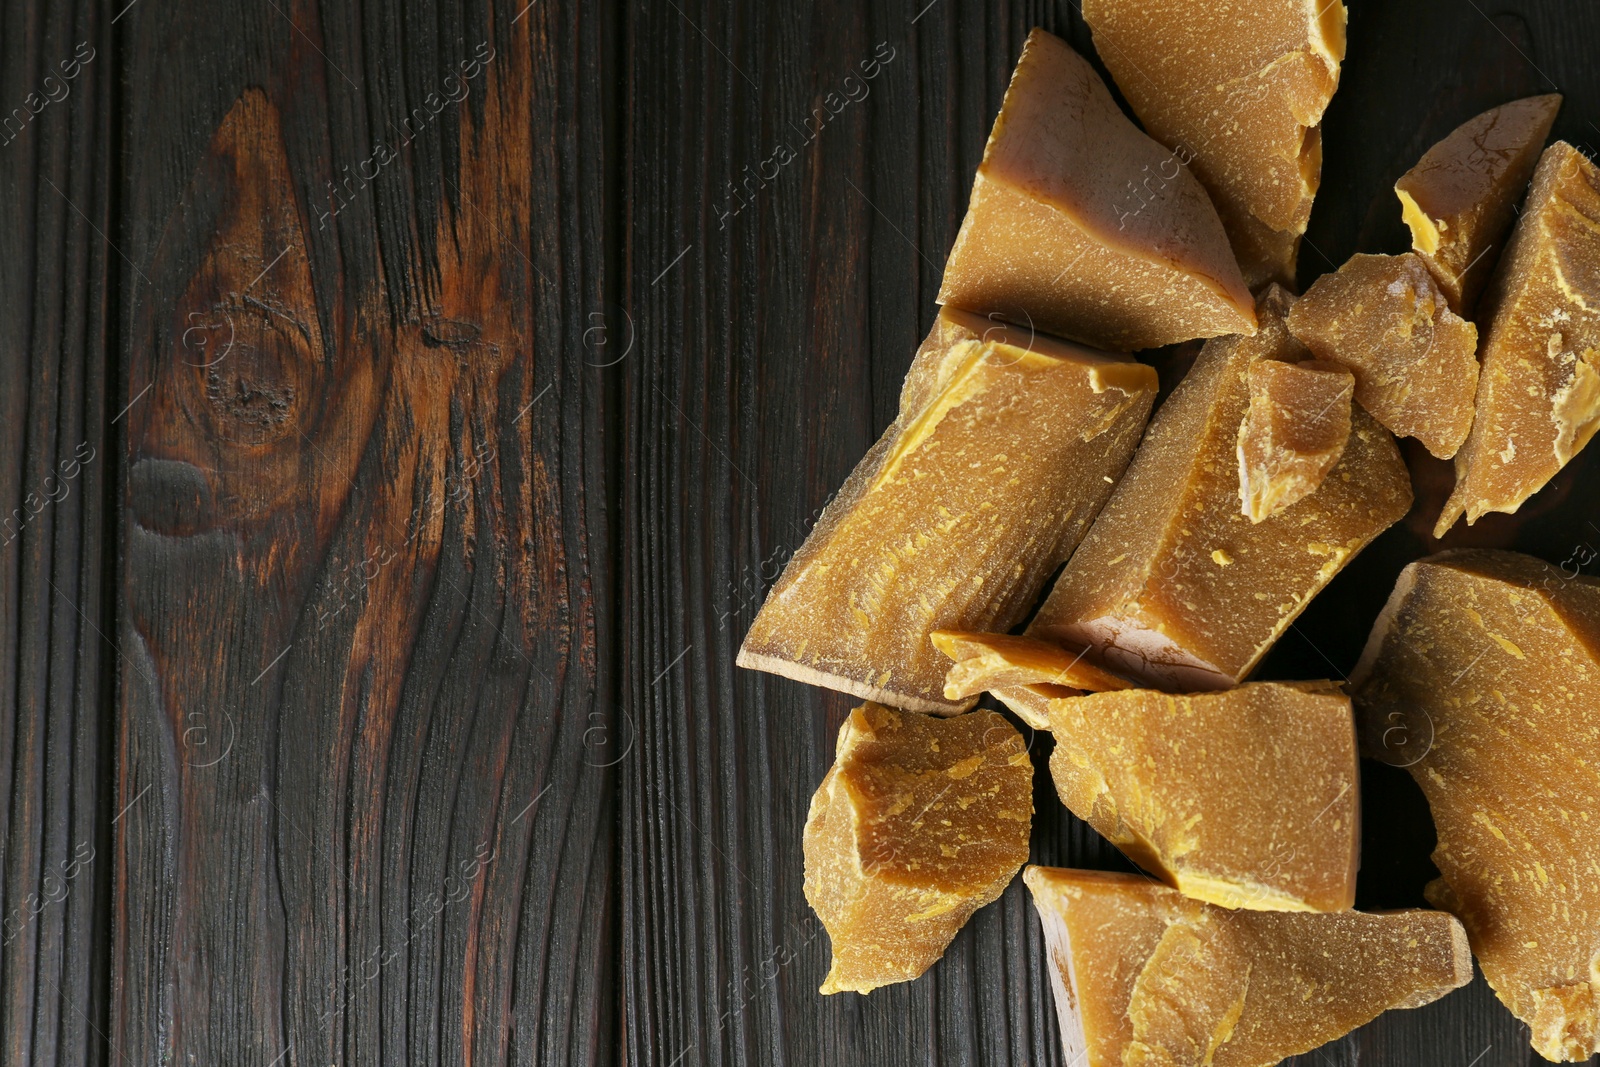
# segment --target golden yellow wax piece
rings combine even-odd
[[[1049,766],[1062,802],[1142,867],[1185,894],[1227,908],[1287,911],[1338,911],[1353,907],[1360,845],[1358,752],[1350,701],[1332,682],[1310,684],[1253,683],[1222,692],[1179,695],[1136,689],[1069,697],[1049,703],[1050,725],[1056,744]]]
[[[1022,620],[1048,576],[1075,547],[1121,475],[1145,424],[1158,384],[1154,369],[949,309],[943,310],[905,380],[899,417],[856,468],[772,589],[744,641],[737,663],[913,710],[948,713],[971,707],[972,699],[947,700],[943,692],[948,663],[928,639],[935,629],[1005,631]]]
[[[1489,511],[1513,513],[1586,445],[1600,425],[1600,170],[1572,146],[1558,141],[1543,154],[1517,226],[1485,295],[1485,316],[1490,323],[1482,349],[1475,418],[1470,436],[1455,460],[1457,483],[1436,525],[1435,536],[1441,536],[1465,513],[1469,525]]]
[[[946,677],[944,696],[951,701],[991,691],[1035,729],[1049,729],[1047,703],[1052,698],[1075,695],[1083,691],[1099,691],[1132,687],[1132,683],[1095,665],[1085,657],[1086,649],[1069,651],[1053,643],[1030,638],[1000,634],[937,631],[931,635],[935,647],[955,662]]]
[[[1191,168],[1210,193],[1230,237],[1246,281],[1252,289],[1269,280],[1294,285],[1296,252],[1321,178],[1320,119],[1336,89],[1345,48],[1346,7],[1337,0],[1219,0],[1175,6],[1163,0],[1084,0],[1081,11],[1092,30],[1097,51],[1144,127]]]
[[[1471,431],[1478,378],[1477,327],[1453,312],[1426,264],[1414,253],[1397,256],[1356,254],[1336,272],[1322,276],[1296,303],[1288,318],[1289,330],[1319,358],[1347,366],[1355,378],[1355,400],[1392,433],[1418,438],[1436,458],[1452,458]]]
[[[1125,117],[1092,67],[1060,39],[1035,28],[1025,44],[975,178],[970,204],[946,267],[939,302],[1001,316],[1109,349],[1132,351],[1200,337],[1254,330],[1250,298],[1216,212],[1199,183]]]
[[[1298,361],[1309,355],[1288,333],[1283,320],[1294,299],[1274,284],[1258,297],[1259,334],[1208,341],[1189,373],[1160,408],[1125,476],[1101,516],[1071,559],[1029,629],[1030,635],[1075,646],[1090,645],[1098,661],[1118,673],[1157,688],[1185,691],[1225,688],[1242,680],[1306,605],[1361,548],[1408,511],[1412,498],[1408,473],[1391,435],[1357,408],[1342,458],[1314,492],[1257,524],[1240,512],[1236,434],[1249,406],[1249,370],[1260,360]]]
[[[1525,191],[1562,100],[1558,93],[1521,99],[1489,110],[1463,124],[1429,150],[1394,186],[1414,247],[1438,279],[1454,310],[1466,315],[1495,267],[1495,249],[1513,222],[1515,205]]]
[[[951,699],[967,697],[1000,687],[1037,683],[1053,684],[1094,692],[1132,687],[1133,683],[1098,666],[1084,657],[1085,650],[1072,651],[1056,644],[1024,636],[937,630],[931,637],[936,647],[956,663],[946,677],[945,696]]]
[[[1514,1014],[1532,1027],[1532,1046],[1547,1059],[1581,1061],[1600,1050],[1600,759],[1600,582],[1531,557],[1501,551],[1454,551],[1413,563],[1403,571],[1351,679],[1365,744],[1372,752],[1398,752],[1429,801],[1439,841],[1432,857],[1443,876],[1427,886],[1427,900],[1460,916],[1489,985]]]
[[[1046,683],[1029,683],[995,688],[990,692],[1031,727],[1037,730],[1050,730],[1049,705],[1052,700],[1080,695],[1080,689]]]
[[[1344,1035],[1389,1009],[1420,1007],[1471,981],[1472,965],[1461,924],[1448,913],[1420,909],[1373,913],[1298,914],[1225,910],[1194,900],[1140,876],[1031,866],[1024,873],[1044,930],[1065,1061],[1075,1067],[1268,1067]]]
[[[1020,734],[998,714],[986,711],[946,718],[904,713],[869,702],[855,709],[839,731],[835,761],[812,800],[804,832],[805,895],[831,936],[833,963],[820,992],[869,991],[882,985],[915,979],[937,960],[969,916],[999,896],[1027,857],[1032,811],[1032,766]]]
[[[1236,445],[1241,512],[1257,524],[1315,491],[1342,455],[1351,431],[1354,381],[1350,371],[1336,363],[1314,360],[1292,363],[1261,359],[1248,368],[1249,408],[1239,428]]]

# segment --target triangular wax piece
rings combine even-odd
[[[1126,118],[1093,68],[1059,38],[1035,28],[1025,44],[975,178],[970,204],[947,264],[938,301],[984,313],[997,312],[1007,319],[1109,349],[1132,351],[1199,337],[1254,331],[1251,300],[1214,208],[1196,179]]]
[[[1294,285],[1296,252],[1321,178],[1321,116],[1336,90],[1345,49],[1345,6],[1337,0],[1261,0],[1173,5],[1155,0],[1083,0],[1082,11],[1093,32],[1095,48],[1146,129],[1192,169],[1212,195],[1251,289],[1269,280]]]
[[[1513,222],[1515,205],[1524,193],[1563,98],[1559,93],[1516,100],[1485,112],[1464,123],[1430,149],[1417,164],[1396,182],[1395,189],[1416,251],[1435,274],[1454,311],[1468,313],[1494,269],[1496,249]]]

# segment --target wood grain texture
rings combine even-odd
[[[851,698],[733,667],[735,650],[763,596],[836,487],[894,415],[900,381],[934,313],[933,296],[991,123],[1026,31],[1040,24],[1087,52],[1091,42],[1074,4],[912,0],[884,5],[747,5],[724,0],[674,0],[628,7],[628,269],[624,298],[641,336],[640,358],[628,366],[624,699],[639,743],[620,767],[626,1056],[635,1064],[1060,1064],[1061,1058],[1036,920],[1020,882],[961,931],[943,960],[919,981],[858,996],[819,997],[829,946],[804,901],[801,827]],[[1589,55],[1600,33],[1596,12],[1572,3],[1352,0],[1345,80],[1326,117],[1324,183],[1301,260],[1302,286],[1356,252],[1400,252],[1407,242],[1391,184],[1437,138],[1485,107],[1557,85],[1570,94],[1555,135],[1600,145],[1600,85]],[[1437,547],[1425,534],[1441,502],[1440,468],[1415,456],[1419,512],[1374,545],[1311,608],[1263,667],[1262,677],[1319,677],[1347,673],[1401,565]],[[1523,1031],[1480,980],[1430,1007],[1390,1014],[1293,1064],[1509,1067],[1536,1061]],[[1424,802],[1404,772],[1368,762],[1362,787],[1367,808],[1361,907],[1420,905],[1434,837]],[[1445,541],[1509,545],[1562,561],[1583,541],[1600,544],[1600,506],[1576,487],[1600,476],[1591,451],[1520,516],[1488,520]],[[1048,782],[1049,737],[1036,735],[1035,863],[1122,867],[1122,859],[1059,805]],[[861,68],[883,41],[895,52],[869,80]]]
[[[586,314],[603,307],[610,267],[613,115],[607,69],[616,31],[607,12],[569,4],[316,5],[285,0],[216,17],[209,4],[140,4],[125,20],[126,246],[127,476],[118,767],[111,1059],[136,1063],[589,1063],[614,1059],[614,776],[595,737],[611,728],[612,608],[608,438],[615,391],[594,370]]]
[[[109,39],[103,6],[84,2],[44,6],[10,2],[0,6],[0,452],[0,647],[0,1063],[55,1065],[100,1063],[105,1056],[107,905],[111,875],[109,760],[115,651],[104,635],[113,625],[115,524],[110,499],[117,463],[110,439],[116,392],[114,363],[108,358],[109,263],[116,255],[104,240],[112,203]]]

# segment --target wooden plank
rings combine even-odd
[[[1037,924],[1020,883],[974,919],[928,976],[863,997],[819,997],[829,946],[802,897],[801,827],[851,698],[734,669],[735,649],[766,590],[850,468],[893,417],[901,378],[934,311],[932,301],[986,135],[1026,31],[1037,23],[1090,50],[1075,5],[912,0],[888,5],[755,6],[710,0],[631,5],[627,307],[641,337],[640,358],[628,365],[624,687],[636,744],[622,764],[623,956],[627,1053],[630,1063],[1061,1063]],[[1586,56],[1600,26],[1587,7],[1534,0],[1478,6],[1462,0],[1354,0],[1344,84],[1325,122],[1325,180],[1302,261],[1302,285],[1357,251],[1400,251],[1406,243],[1390,185],[1429,144],[1484,107],[1559,84],[1570,93],[1556,135],[1600,145],[1600,76]],[[1296,1063],[1498,1067],[1531,1062],[1524,1031],[1481,981],[1425,1009],[1393,1013]],[[1431,472],[1418,460],[1422,518],[1391,531],[1318,601],[1266,666],[1271,677],[1312,677],[1347,672],[1399,567],[1434,547],[1423,535],[1437,509]],[[1422,798],[1403,773],[1371,764],[1363,776],[1368,812],[1362,906],[1419,904],[1433,835]],[[1488,521],[1449,542],[1509,544],[1560,561],[1599,514],[1577,486],[1600,474],[1592,451],[1534,508],[1535,521]],[[1045,771],[1049,739],[1033,739],[1037,776],[1034,862],[1114,868],[1121,859],[1058,804]],[[882,41],[895,51],[869,81],[861,73]]]
[[[108,352],[108,263],[117,256],[105,239],[110,217],[110,36],[103,4],[0,4],[0,373],[0,561],[0,1060],[10,1063],[77,1065],[104,1061],[106,905],[110,881],[108,759],[114,650],[104,636],[115,613],[107,606],[116,535],[105,505],[114,484],[115,455],[110,445],[114,368]]]
[[[111,1029],[116,1059],[139,1063],[584,1063],[609,1059],[608,972],[615,958],[612,775],[595,748],[613,718],[603,680],[612,674],[608,437],[615,391],[598,373],[587,313],[604,308],[611,262],[613,18],[607,9],[575,4],[325,5],[283,2],[264,5],[140,4],[126,18],[126,138],[128,431],[118,779]]]

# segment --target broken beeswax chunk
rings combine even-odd
[[[1222,692],[1176,695],[1138,688],[1051,701],[1049,725],[1057,743],[1049,764],[1061,800],[1135,862],[1190,897],[1229,908],[1288,911],[1339,911],[1353,906],[1359,851],[1359,782],[1356,737],[1349,698],[1332,685],[1253,683]]]
[[[1069,651],[1056,644],[1027,637],[999,634],[938,631],[931,635],[936,647],[955,662],[946,678],[944,696],[953,700],[991,691],[1033,728],[1048,729],[1048,699],[1084,692],[1128,688],[1133,684],[1097,666],[1085,658],[1085,650]]]
[[[1435,536],[1442,536],[1464,512],[1470,525],[1489,511],[1513,513],[1586,445],[1600,425],[1600,170],[1572,146],[1558,141],[1542,155],[1524,208],[1484,300],[1489,327],[1481,351],[1481,367],[1472,432],[1455,460],[1457,483],[1436,525]]]
[[[1585,1060],[1600,1049],[1600,840],[1596,802],[1600,787],[1600,581],[1514,552],[1472,550],[1442,553],[1406,567],[1376,624],[1351,680],[1366,746],[1375,752],[1397,730],[1410,740],[1407,767],[1427,798],[1438,835],[1433,859],[1443,876],[1427,887],[1427,899],[1462,918],[1485,977],[1509,1010],[1532,1027],[1533,1048],[1550,1060]]]
[[[1467,314],[1494,268],[1494,251],[1513,222],[1515,206],[1527,186],[1563,97],[1557,93],[1520,99],[1490,110],[1464,123],[1429,150],[1395,185],[1404,220],[1412,232],[1413,249],[1426,261],[1457,313]]]
[[[1077,1067],[1266,1067],[1334,1040],[1390,1009],[1420,1007],[1471,981],[1472,964],[1460,923],[1448,913],[1420,909],[1373,913],[1309,914],[1231,911],[1208,905],[1136,875],[1029,866],[1024,873],[1043,927],[1065,1061]]]
[[[903,388],[900,416],[856,468],[777,581],[743,642],[738,663],[913,710],[948,713],[970,707],[972,700],[947,700],[942,692],[949,663],[928,638],[934,629],[1006,630],[1022,620],[1048,576],[1076,546],[1121,474],[1145,424],[1158,384],[1154,369],[945,308],[917,356]]]
[[[1293,286],[1296,254],[1320,180],[1321,155],[1320,118],[1336,90],[1345,49],[1345,6],[1337,0],[1223,0],[1175,5],[1157,0],[1084,0],[1082,10],[1099,53],[1130,105],[1152,137],[1173,149],[1171,157],[1188,165],[1210,193],[1230,237],[1246,282],[1253,290],[1268,279]]]
[[[1262,359],[1249,366],[1249,409],[1239,428],[1236,445],[1241,512],[1257,524],[1315,491],[1342,455],[1351,431],[1351,400],[1355,383],[1350,372],[1334,362],[1311,360],[1294,363]]]
[[[1055,684],[1093,692],[1131,688],[1132,683],[1088,661],[1081,650],[1075,652],[1053,643],[1023,636],[953,631],[936,631],[931,637],[936,647],[955,662],[946,679],[946,698],[955,699],[976,695],[984,691],[1012,685],[1039,683]]]
[[[1082,691],[1074,688],[1046,683],[1030,683],[1000,687],[991,690],[993,695],[1035,730],[1050,730],[1049,705],[1052,700],[1080,695]]]
[[[1250,298],[1216,213],[1200,184],[1125,117],[1092,67],[1061,40],[1037,28],[1028,37],[976,174],[969,208],[949,257],[938,301],[985,312],[1110,349],[1130,351],[1196,338],[1253,330]]]
[[[1454,313],[1421,257],[1409,253],[1399,256],[1356,254],[1336,272],[1321,276],[1295,304],[1288,317],[1289,330],[1319,358],[1344,365],[1355,375],[1355,400],[1392,433],[1418,438],[1436,458],[1452,458],[1471,430],[1478,377],[1477,327]]]
[[[1098,663],[1155,688],[1183,691],[1227,688],[1243,678],[1305,606],[1361,548],[1408,511],[1412,498],[1408,473],[1392,436],[1357,407],[1343,455],[1316,491],[1257,524],[1241,514],[1236,449],[1239,426],[1249,408],[1249,371],[1260,360],[1303,361],[1309,354],[1289,335],[1283,321],[1294,298],[1273,284],[1258,297],[1259,334],[1208,340],[1189,373],[1160,408],[1132,463],[1098,521],[1068,563],[1027,633],[1073,646],[1090,645]]]
[[[881,985],[915,979],[937,960],[969,915],[999,896],[1027,857],[1032,811],[1032,766],[1020,734],[998,714],[986,710],[949,718],[930,717],[867,703],[855,709],[840,728],[834,764],[813,798],[804,831],[805,895],[831,936],[833,963],[820,992],[867,992]]]

